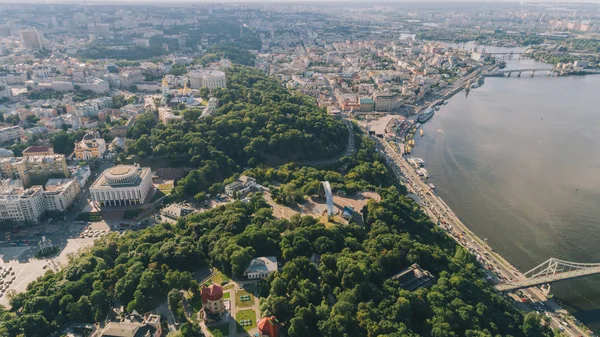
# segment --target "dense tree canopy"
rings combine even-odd
[[[10,312],[0,311],[0,336],[47,336],[69,322],[92,322],[104,319],[111,302],[123,303],[128,311],[145,312],[166,300],[177,312],[180,305],[178,295],[171,289],[190,289],[197,294],[198,286],[191,275],[195,270],[208,266],[216,267],[230,276],[241,274],[252,257],[275,255],[283,268],[258,284],[262,315],[276,315],[282,323],[281,336],[315,336],[331,337],[344,336],[516,336],[553,336],[534,313],[523,316],[486,283],[474,257],[432,224],[416,204],[386,178],[389,173],[369,140],[357,139],[359,148],[356,154],[324,170],[287,165],[280,168],[254,168],[251,172],[264,182],[270,180],[292,185],[304,195],[314,193],[313,182],[324,178],[332,180],[334,189],[376,189],[383,199],[379,202],[370,201],[366,207],[365,224],[324,224],[314,217],[296,215],[289,219],[277,219],[261,194],[254,194],[248,202],[238,201],[180,219],[175,225],[163,224],[142,231],[104,237],[58,272],[47,271],[45,276],[29,285],[27,291],[12,297]],[[436,276],[433,286],[410,292],[403,289],[391,276],[416,262]],[[198,335],[193,326],[186,326],[184,335]],[[310,261],[314,254],[320,257],[318,264]]]
[[[317,108],[309,98],[289,93],[276,79],[268,78],[257,70],[249,68],[238,68],[228,73],[228,87],[213,92],[220,105],[216,116],[197,119],[198,113],[193,110],[182,111],[183,121],[167,125],[158,124],[154,114],[146,114],[137,119],[135,125],[130,131],[130,136],[137,140],[128,149],[128,154],[143,157],[166,157],[173,165],[194,168],[190,174],[179,182],[174,191],[177,197],[192,196],[246,167],[252,167],[263,164],[279,164],[289,162],[333,157],[343,152],[347,143],[348,132],[343,123]]]

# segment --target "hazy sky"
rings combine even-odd
[[[129,3],[133,2],[154,3],[175,3],[179,2],[194,3],[238,3],[245,2],[268,3],[303,3],[301,2],[311,3],[344,2],[372,4],[383,3],[390,3],[413,2],[413,3],[424,2],[454,3],[467,2],[491,3],[500,2],[513,2],[517,3],[522,2],[528,2],[532,3],[537,2],[564,3],[595,3],[600,4],[600,0],[587,0],[565,1],[541,1],[537,0],[533,1],[505,0],[377,0],[373,1],[367,0],[296,0],[176,0],[172,1],[166,0],[127,0],[123,1],[117,0],[88,0],[88,3]],[[60,3],[71,2],[82,3],[84,0],[20,0],[0,0],[0,3]]]

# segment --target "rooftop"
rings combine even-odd
[[[30,146],[23,151],[23,154],[37,153],[42,152],[49,152],[53,149],[47,146]]]
[[[393,276],[392,279],[400,282],[400,286],[405,289],[409,291],[413,291],[421,287],[426,287],[431,285],[434,277],[427,271],[423,269],[417,264],[413,264],[408,268]]]
[[[46,184],[44,189],[48,192],[61,192],[67,189],[71,184],[75,182],[75,179],[69,178],[63,178],[59,179],[49,179]]]
[[[215,301],[219,300],[223,298],[223,289],[220,285],[214,284],[210,285],[212,286],[202,288],[202,302],[204,303],[209,300],[211,301]]]
[[[247,268],[246,272],[250,273],[257,272],[274,272],[278,270],[277,264],[277,260],[275,256],[271,256],[267,257],[259,257],[252,260]]]
[[[114,167],[106,169],[94,183],[89,187],[92,189],[112,188],[137,186],[140,184],[144,177],[151,174],[150,168],[144,168],[137,165],[119,165]]]

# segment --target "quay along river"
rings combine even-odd
[[[600,150],[600,75],[561,77],[548,77],[544,71],[531,78],[528,73],[519,78],[486,78],[484,86],[471,90],[467,97],[464,91],[454,96],[423,126],[424,137],[415,136],[416,145],[411,156],[423,158],[430,176],[429,181],[436,186],[436,191],[470,229],[481,238],[487,238],[491,246],[507,260],[524,272],[552,257],[570,261],[600,263]],[[596,332],[600,332],[600,276],[589,277],[552,284],[552,293],[562,301],[563,306]],[[532,60],[507,60],[507,69],[552,67]]]

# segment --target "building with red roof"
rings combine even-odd
[[[264,337],[268,336],[269,337],[278,337],[279,322],[278,321],[275,316],[270,316],[272,317],[265,317],[260,320],[259,321],[257,325],[259,333],[259,336]]]
[[[221,314],[225,309],[223,301],[223,288],[219,285],[213,284],[208,287],[204,286],[201,293],[203,308],[206,314]]]
[[[54,153],[53,149],[52,147],[44,146],[30,146],[24,150],[22,152],[24,157],[35,156],[40,156],[53,155]]]

